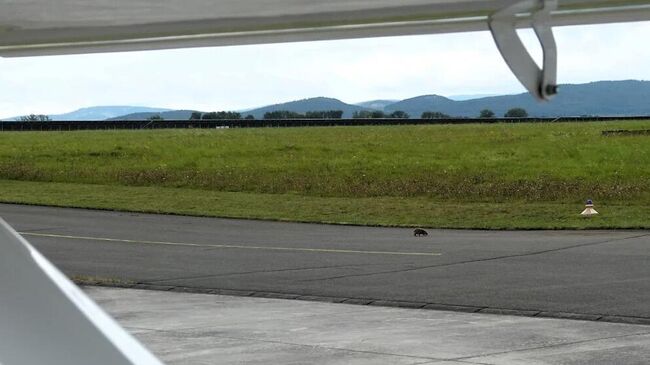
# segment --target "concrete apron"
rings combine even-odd
[[[441,311],[350,305],[293,300],[181,293],[100,287],[85,287],[86,292],[167,364],[558,364],[644,364],[650,357],[650,326],[640,325]]]

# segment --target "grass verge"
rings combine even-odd
[[[602,129],[623,128],[634,130],[648,128],[650,121],[628,122],[495,124],[412,126],[230,129],[226,130],[170,130],[39,132],[0,132],[0,179],[31,181],[130,186],[150,186],[270,194],[297,194],[316,197],[411,197],[426,196],[456,201],[532,200],[542,202],[592,198],[598,201],[631,199],[647,191],[650,184],[650,146],[648,136],[603,137]]]
[[[644,203],[650,199],[640,199],[639,204],[623,201],[601,201],[597,208],[602,215],[590,218],[579,217],[579,213],[583,207],[580,201],[560,202],[530,202],[519,200],[496,202],[467,201],[461,202],[440,200],[430,197],[364,197],[356,198],[318,197],[293,194],[272,194],[208,191],[198,189],[59,183],[31,182],[7,180],[0,180],[0,201],[7,203],[29,204],[153,213],[176,214],[202,216],[364,225],[399,226],[417,226],[442,228],[511,229],[649,229],[650,206]]]
[[[82,131],[74,132],[0,132],[0,201],[5,202],[189,215],[369,225],[499,229],[574,228],[650,228],[650,143],[647,135],[604,136],[601,131],[610,129],[647,130],[650,120],[594,123],[549,123],[350,127],[278,128],[195,130]],[[578,215],[586,198],[593,198],[601,215],[587,219]]]

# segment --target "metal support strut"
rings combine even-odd
[[[489,18],[489,27],[498,49],[513,73],[527,90],[539,100],[550,100],[557,92],[556,76],[557,72],[557,51],[555,41],[549,21],[551,11],[557,9],[557,0],[520,0],[492,14]],[[518,14],[530,13],[532,26],[539,41],[543,52],[543,64],[541,69],[535,62],[517,34],[516,27],[519,19]]]

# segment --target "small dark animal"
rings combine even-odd
[[[425,230],[418,228],[417,227],[414,231],[414,236],[428,236],[428,234]]]

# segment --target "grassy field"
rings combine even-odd
[[[650,136],[601,136],[601,131],[611,129],[649,129],[650,122],[636,122],[355,127],[182,130],[105,131],[0,133],[0,201],[215,216],[364,224],[475,228],[650,228]],[[586,219],[577,216],[586,198],[595,199],[602,216]]]

